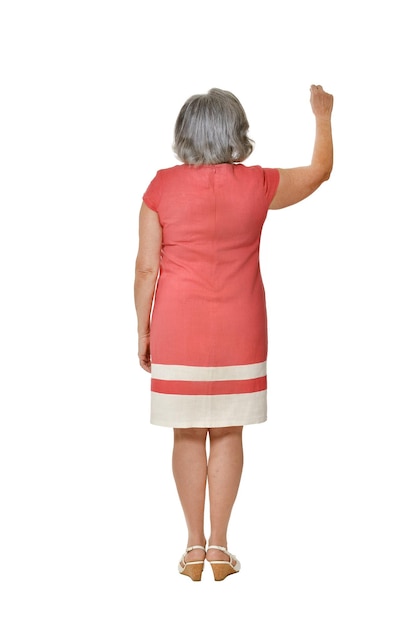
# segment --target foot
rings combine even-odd
[[[179,573],[190,577],[194,581],[200,581],[204,567],[205,547],[198,545],[194,545],[187,548],[186,552],[182,556],[178,566]]]
[[[185,563],[190,562],[198,561],[202,561],[205,559],[206,553],[205,549],[203,549],[199,547],[197,547],[187,552],[185,558],[184,556],[185,562]]]
[[[235,556],[229,553],[226,553],[222,550],[217,549],[209,546],[206,553],[206,558],[208,562],[215,561],[224,561],[231,564],[235,569],[239,562]]]

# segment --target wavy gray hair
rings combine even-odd
[[[180,111],[175,126],[173,149],[179,160],[186,164],[201,165],[242,162],[252,153],[254,144],[247,134],[249,126],[245,112],[239,100],[231,92],[212,87],[207,94],[194,95],[187,99]]]

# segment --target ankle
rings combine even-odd
[[[205,546],[207,543],[206,539],[204,535],[196,534],[189,534],[188,537],[188,541],[187,546],[196,545],[200,545]]]
[[[214,535],[210,537],[207,545],[210,546],[220,546],[227,549],[227,540],[225,536],[218,536]]]

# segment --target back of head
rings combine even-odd
[[[208,93],[191,96],[184,104],[180,111],[175,126],[173,149],[180,161],[194,165],[203,165],[242,162],[252,153],[253,143],[247,134],[249,126],[245,112],[239,100],[229,91],[213,88]]]

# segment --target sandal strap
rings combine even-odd
[[[204,551],[206,551],[206,548],[203,546],[199,545],[196,545],[188,547],[187,546],[186,550],[182,556],[180,560],[180,565],[183,569],[187,563],[186,564],[185,558],[187,554],[191,551],[195,549],[200,549]]]
[[[221,551],[228,556],[229,556],[231,562],[233,560],[231,559],[237,560],[235,555],[231,554],[225,547],[214,545],[210,545],[207,547],[207,551],[211,549],[215,549]]]
[[[207,551],[211,549],[215,549],[221,551],[229,557],[229,563],[233,570],[236,572],[240,571],[241,565],[239,561],[236,556],[229,552],[225,547],[221,546],[214,545],[210,545],[207,547]],[[221,563],[221,561],[209,561],[212,563]],[[233,561],[235,561],[235,564],[233,564]]]
[[[193,546],[187,547],[185,554],[186,554],[191,551],[195,549],[200,549],[204,551],[207,549],[203,546],[199,545],[195,545]]]

